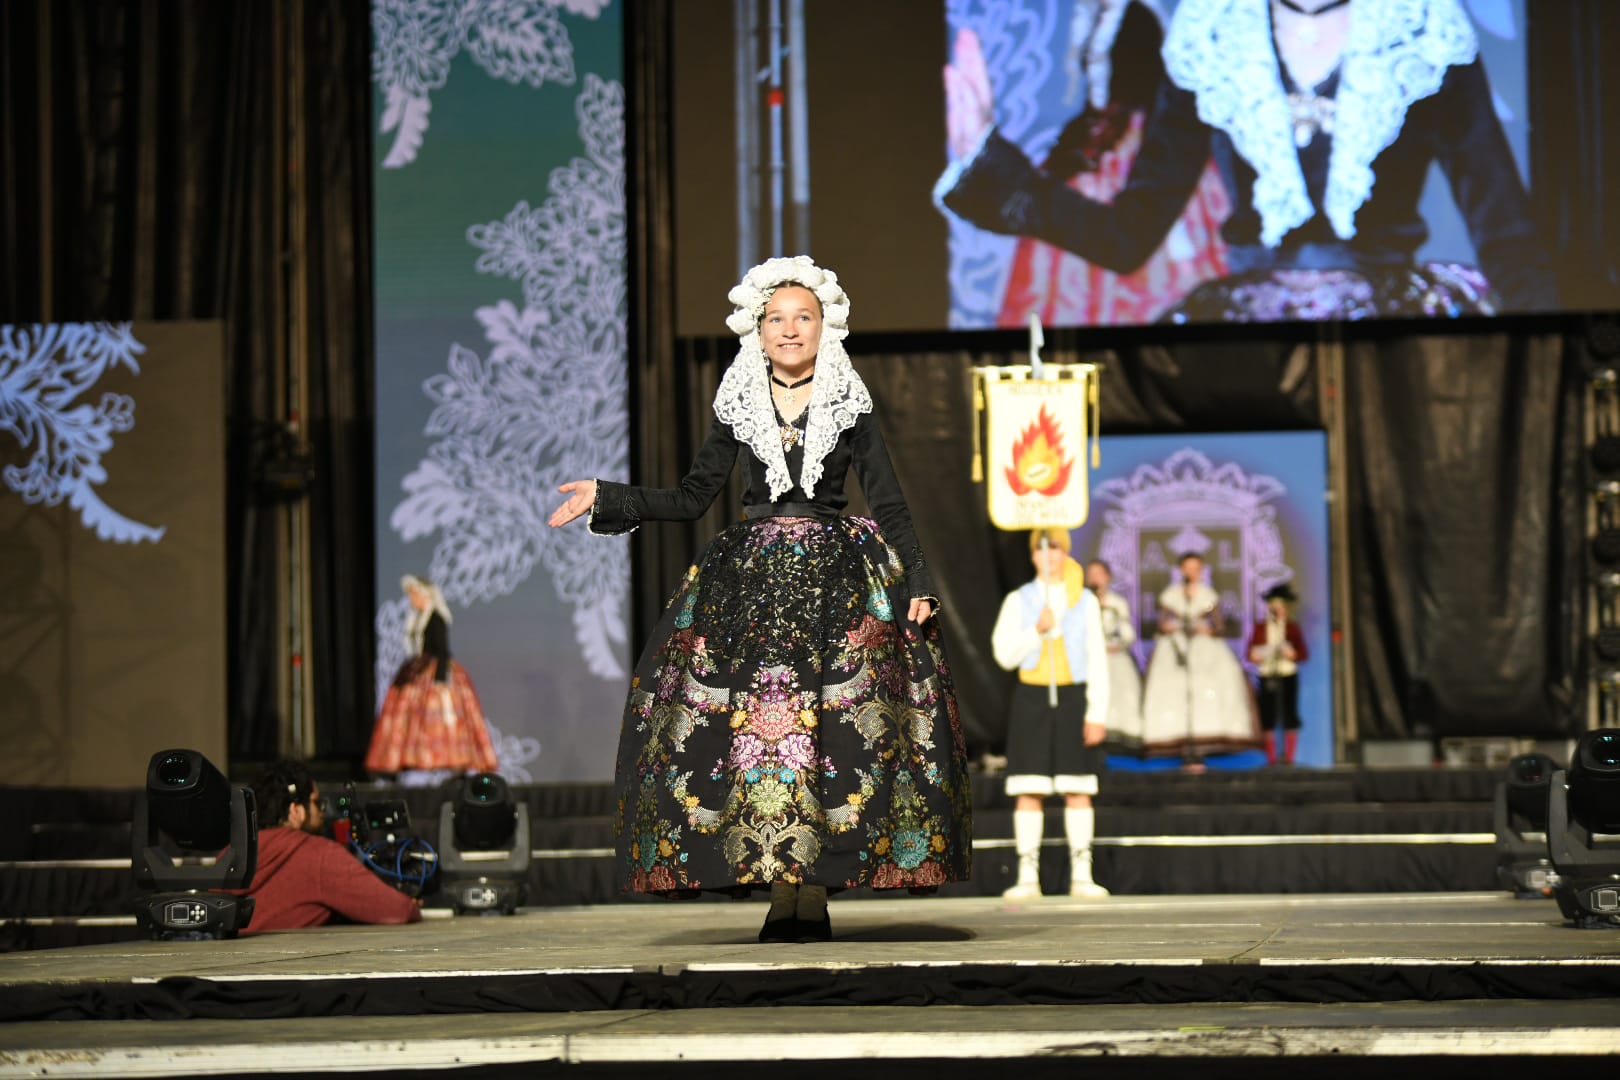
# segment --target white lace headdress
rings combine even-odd
[[[1175,84],[1196,95],[1200,120],[1229,134],[1237,151],[1256,171],[1253,200],[1262,222],[1261,241],[1272,248],[1314,214],[1292,134],[1291,114],[1272,42],[1269,0],[1182,0],[1174,13],[1163,51],[1167,74]],[[1354,217],[1371,192],[1374,180],[1371,162],[1399,136],[1410,105],[1439,91],[1448,68],[1474,61],[1479,45],[1472,24],[1458,0],[1359,0],[1353,5],[1341,63],[1324,210],[1336,235],[1345,240],[1355,236]]]
[[[441,589],[430,581],[407,573],[401,579],[401,589],[408,597],[414,588],[426,593],[431,601],[426,608],[419,610],[412,608],[406,627],[406,642],[411,656],[420,655],[426,626],[433,613],[437,612],[448,626],[452,621],[452,615]]]
[[[873,407],[871,396],[850,361],[842,342],[848,333],[849,300],[833,272],[819,267],[807,256],[771,259],[752,268],[727,296],[737,309],[727,318],[727,326],[741,337],[741,349],[721,379],[714,401],[714,414],[765,464],[772,501],[793,487],[771,398],[768,361],[764,354],[758,327],[772,292],[786,284],[799,284],[815,294],[822,307],[823,322],[809,404],[799,488],[811,499],[822,474],[824,461],[842,433]]]

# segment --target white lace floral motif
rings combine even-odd
[[[109,478],[103,458],[113,447],[113,436],[134,429],[136,401],[129,395],[104,391],[95,399],[91,393],[103,376],[119,366],[136,375],[140,370],[138,358],[147,348],[134,337],[131,322],[0,325],[0,432],[9,432],[29,456],[25,464],[9,464],[0,470],[0,480],[28,504],[54,507],[65,501],[100,539],[118,543],[159,542],[166,528],[138,522],[112,509],[95,490]]]
[[[806,428],[804,457],[798,486],[811,499],[823,472],[824,461],[842,433],[873,408],[871,395],[852,365],[842,343],[848,332],[849,301],[833,272],[819,268],[806,256],[772,259],[753,268],[727,296],[736,307],[726,324],[743,338],[738,354],[722,378],[714,399],[714,415],[767,466],[767,482],[773,502],[793,487],[775,415],[768,382],[768,368],[757,326],[771,293],[784,282],[797,282],[814,292],[823,307],[823,325]]]
[[[538,566],[548,572],[560,599],[572,606],[575,633],[588,671],[602,679],[623,678],[629,560],[625,543],[604,543],[580,530],[551,530],[544,526],[558,484],[584,475],[624,480],[629,456],[622,435],[628,420],[625,332],[627,303],[623,85],[587,73],[575,107],[584,154],[550,171],[547,198],[536,207],[521,201],[501,220],[470,226],[467,240],[480,251],[476,269],[522,282],[523,306],[504,299],[475,311],[490,347],[487,356],[456,343],[451,349],[445,372],[427,380],[423,389],[434,405],[425,432],[437,440],[403,482],[405,494],[388,519],[402,541],[436,537],[428,573],[460,607],[511,595]]]
[[[1252,200],[1262,220],[1261,241],[1272,248],[1314,214],[1293,138],[1288,104],[1272,42],[1268,0],[1183,0],[1175,12],[1163,51],[1168,75],[1178,86],[1196,94],[1200,119],[1228,134],[1238,152],[1257,173]],[[1354,216],[1370,195],[1374,179],[1371,162],[1398,137],[1410,105],[1437,92],[1449,67],[1473,62],[1478,52],[1477,37],[1458,0],[1359,0],[1352,8],[1342,61],[1324,211],[1336,235],[1345,240],[1355,236]]]
[[[373,79],[386,97],[379,133],[395,135],[381,167],[400,168],[415,160],[428,129],[432,92],[447,85],[453,59],[463,52],[493,78],[537,88],[548,82],[571,86],[576,78],[573,44],[559,11],[595,21],[610,0],[372,0]]]

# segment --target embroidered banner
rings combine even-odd
[[[1044,378],[1033,378],[1027,366],[974,370],[980,386],[974,402],[985,412],[989,471],[981,469],[982,454],[975,452],[975,479],[985,479],[990,520],[1000,529],[1018,530],[1049,526],[1075,528],[1085,523],[1089,512],[1089,474],[1086,443],[1096,435],[1096,369],[1094,365],[1047,365]]]

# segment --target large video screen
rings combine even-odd
[[[1033,314],[1051,326],[1433,318],[1587,309],[1620,304],[1620,286],[1586,269],[1607,262],[1601,238],[1571,222],[1600,221],[1607,202],[1601,126],[1559,50],[1575,51],[1579,19],[1569,0],[1066,0],[914,0],[886,5],[841,0],[689,0],[676,13],[673,105],[679,333],[720,333],[727,290],[748,266],[771,255],[807,252],[838,271],[854,297],[856,330],[1022,327]]]
[[[376,488],[377,702],[387,702],[392,685],[409,686],[426,638],[426,597],[403,586],[406,575],[429,582],[442,593],[446,644],[466,678],[446,674],[456,696],[400,695],[424,703],[374,727],[367,769],[408,782],[431,781],[473,759],[485,733],[499,773],[513,783],[611,779],[628,671],[628,541],[544,526],[562,482],[580,477],[626,478],[628,473],[623,58],[623,5],[605,0],[448,5],[431,0],[373,0]]]

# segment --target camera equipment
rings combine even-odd
[[[338,800],[334,829],[336,838],[347,843],[364,865],[384,881],[411,896],[421,896],[437,871],[438,856],[429,842],[413,834],[407,803],[401,799],[361,800],[352,782],[347,782]]]
[[[144,789],[137,795],[132,830],[132,868],[135,887],[143,892],[134,901],[137,924],[158,939],[181,940],[232,938],[247,925],[253,911],[254,899],[207,890],[249,888],[256,868],[258,828],[252,790],[233,786],[200,752],[187,749],[162,750],[150,759]],[[180,865],[162,842],[165,835],[183,860]]]

